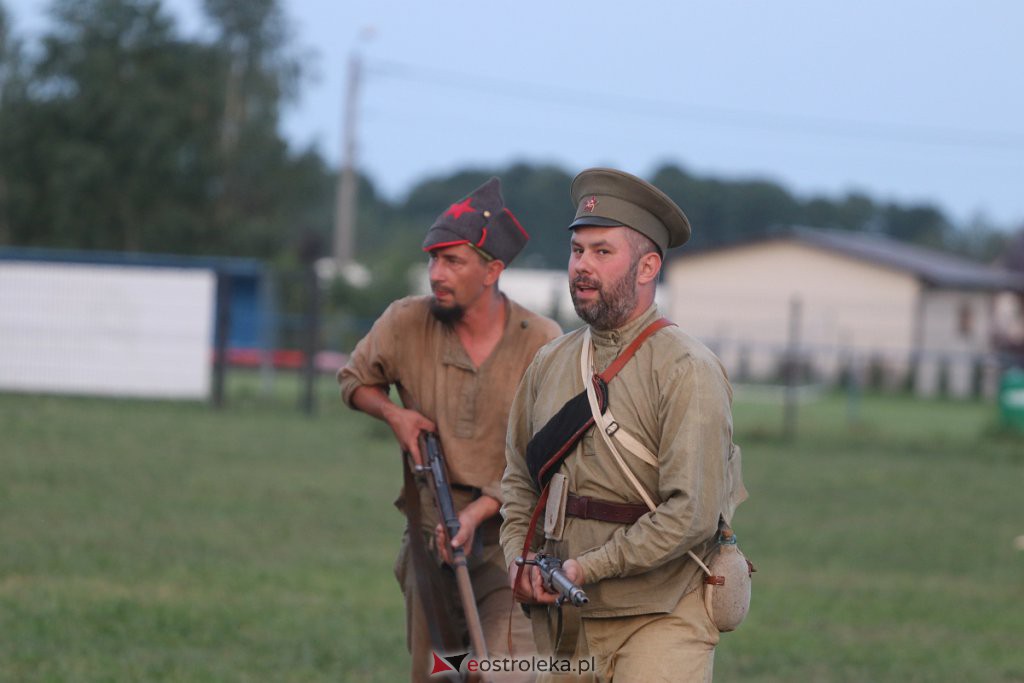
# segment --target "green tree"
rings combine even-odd
[[[333,205],[333,174],[315,150],[291,151],[278,131],[281,108],[298,89],[299,61],[289,53],[287,24],[276,0],[211,0],[205,4],[217,30],[214,41],[183,38],[159,0],[54,0],[49,9],[51,23],[32,62],[11,60],[5,20],[0,23],[0,118],[0,239],[22,245],[273,257],[311,230],[328,237]]]
[[[4,4],[0,1],[0,117],[3,112],[3,105],[7,100],[9,89],[13,87],[19,73],[21,61],[21,44],[11,32],[10,20],[8,12]]]
[[[15,119],[10,115],[15,102],[22,100],[26,81],[24,74],[21,44],[11,32],[9,15],[4,5],[0,1],[0,244],[12,242],[11,221],[10,157],[8,150],[10,143],[15,140],[18,132],[15,126]]]
[[[898,240],[915,243],[937,248],[949,246],[953,226],[940,210],[932,206],[922,205],[906,207],[891,203],[884,206],[880,214],[881,228],[884,233]]]
[[[692,245],[697,247],[724,244],[765,234],[772,228],[791,225],[799,220],[800,206],[788,191],[776,183],[764,180],[727,181],[696,178],[675,165],[665,165],[655,173],[652,182],[662,189],[680,205],[686,213],[693,228]]]
[[[868,196],[858,193],[850,193],[844,198],[838,201],[822,196],[814,197],[801,203],[800,211],[798,220],[800,224],[820,228],[840,229],[853,231],[872,230],[878,223],[879,210]]]
[[[43,38],[41,57],[29,70],[30,86],[4,103],[5,131],[3,146],[10,186],[10,230],[15,243],[51,246],[163,251],[182,249],[201,241],[210,170],[211,125],[216,115],[216,89],[204,77],[215,57],[207,47],[179,39],[172,20],[155,0],[57,0],[50,8],[54,26]]]
[[[854,192],[849,194],[838,204],[836,216],[837,227],[849,230],[871,230],[878,220],[878,209],[872,200],[863,193]]]
[[[964,225],[950,232],[948,246],[957,252],[982,262],[992,262],[1007,253],[1012,241],[1012,232],[1001,230],[992,223],[986,215],[980,213],[975,215]]]
[[[572,205],[569,189],[573,177],[562,169],[551,165],[532,166],[524,163],[518,163],[497,174],[502,178],[506,203],[517,217],[531,238],[516,262],[520,266],[538,268],[542,267],[560,269],[566,267],[569,256],[569,234],[567,228],[574,218],[576,207]]]
[[[297,94],[302,74],[302,60],[290,50],[290,27],[278,0],[204,0],[203,7],[215,25],[219,64],[214,76],[223,94],[221,127],[218,136],[218,181],[215,185],[213,223],[224,238],[219,250],[235,253],[271,254],[312,230],[329,240],[333,203],[333,185],[330,174],[316,152],[310,149],[293,155],[278,131],[282,108]]]

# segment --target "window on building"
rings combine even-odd
[[[968,301],[960,304],[958,315],[958,331],[961,338],[969,338],[973,336],[974,322],[973,309]]]

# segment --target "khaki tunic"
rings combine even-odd
[[[561,333],[558,325],[506,299],[506,325],[501,340],[480,368],[474,367],[454,331],[438,322],[429,311],[429,297],[410,297],[392,303],[357,346],[346,366],[337,373],[343,399],[351,407],[353,394],[360,385],[380,386],[397,385],[404,406],[415,409],[436,423],[453,483],[480,488],[483,493],[500,499],[500,477],[505,465],[504,448],[508,412],[518,383],[538,348]],[[511,592],[498,538],[498,518],[487,519],[477,528],[476,539],[482,543],[479,552],[468,552],[469,571],[486,642],[491,656],[509,656],[508,642],[521,657],[534,654],[530,624],[517,609],[510,618]],[[435,550],[434,528],[439,518],[425,483],[417,481],[422,506],[420,530],[407,529],[394,569],[406,599],[407,642],[412,658],[411,681],[431,681],[432,647],[428,618],[421,609],[417,593],[421,590],[410,555],[409,534],[418,532],[439,566],[441,561]],[[465,632],[466,626],[453,573],[440,572],[428,590],[436,591],[434,597],[457,632]],[[465,507],[476,496],[459,487],[452,492],[457,509]],[[508,681],[533,681],[532,674],[516,673],[495,680]],[[397,504],[404,508],[404,495]]]
[[[555,322],[531,312],[506,298],[507,319],[504,334],[493,351],[479,369],[474,366],[453,329],[440,323],[429,311],[430,297],[406,297],[391,304],[356,347],[347,364],[338,374],[342,397],[351,408],[353,392],[361,385],[397,386],[404,406],[418,411],[436,424],[453,483],[480,488],[484,493],[500,500],[500,480],[505,464],[504,454],[508,412],[517,386],[525,370],[540,347],[562,332]]]
[[[620,448],[620,453],[657,505],[657,509],[631,525],[567,517],[562,541],[546,541],[547,549],[563,559],[576,558],[584,568],[590,603],[583,608],[583,617],[614,617],[671,612],[685,595],[700,584],[700,569],[685,552],[692,549],[698,556],[706,555],[727,502],[727,465],[732,441],[731,388],[719,359],[699,342],[673,325],[652,335],[609,384],[610,407],[620,425],[659,458],[656,469]],[[525,462],[526,444],[569,399],[584,390],[579,367],[583,329],[565,335],[541,349],[527,371],[511,409],[506,456],[508,464],[502,483],[504,498],[501,540],[507,563],[521,553],[529,519],[538,497]],[[616,502],[643,503],[615,462],[603,439],[591,429],[560,467],[572,493]],[[642,317],[615,331],[592,331],[595,370],[602,371],[649,324],[661,316],[653,305]]]

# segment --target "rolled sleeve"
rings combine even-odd
[[[500,479],[495,481],[482,487],[481,488],[481,493],[495,499],[500,503],[504,503],[504,497],[502,491]]]
[[[360,386],[379,386],[386,387],[399,380],[395,368],[401,367],[400,346],[397,342],[396,315],[396,304],[391,304],[374,324],[369,333],[359,341],[349,358],[348,362],[338,372],[336,377],[339,385],[342,399],[350,408],[354,408],[352,401],[353,394]]]
[[[506,440],[506,466],[501,482],[503,504],[501,510],[503,521],[501,527],[501,543],[505,556],[507,566],[520,556],[526,539],[530,519],[539,497],[530,476],[525,458],[526,446],[531,436],[528,409],[535,391],[534,376],[537,359],[528,368],[519,386],[511,407]]]

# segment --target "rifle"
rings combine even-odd
[[[518,566],[535,565],[540,569],[544,588],[551,592],[559,593],[557,604],[561,605],[568,602],[578,607],[589,602],[589,599],[581,587],[570,580],[561,568],[562,564],[561,560],[545,553],[539,553],[529,560],[518,556],[515,561]]]
[[[445,458],[436,434],[424,432],[421,436],[421,452],[425,465],[415,465],[416,472],[428,475],[427,479],[445,530],[445,540],[452,557],[452,565],[454,570],[472,647],[475,654],[482,660],[488,657],[479,614],[469,574],[466,556],[463,548],[452,548],[450,542],[459,532],[460,526],[451,491]]]

